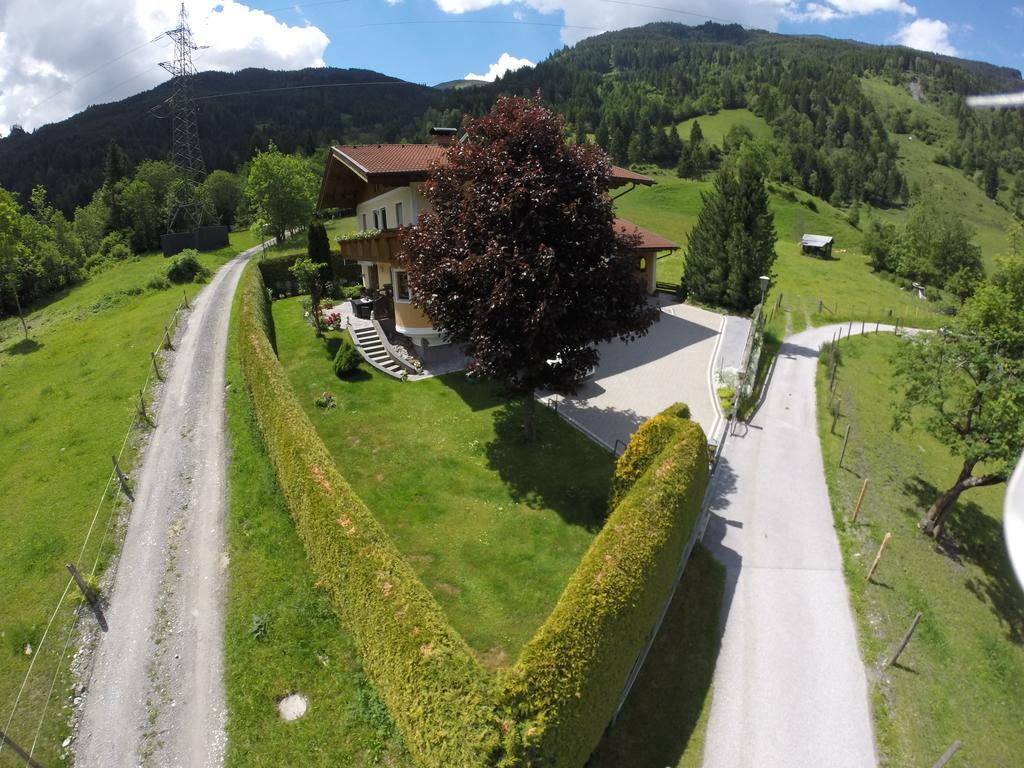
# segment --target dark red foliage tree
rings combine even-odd
[[[528,439],[535,439],[533,393],[540,388],[572,393],[599,358],[594,343],[618,337],[629,341],[643,335],[658,315],[648,304],[641,284],[632,272],[635,237],[614,232],[612,203],[607,193],[610,166],[606,155],[597,145],[566,143],[562,120],[535,100],[502,98],[487,116],[465,122],[466,140],[450,148],[447,163],[435,166],[423,189],[433,208],[403,238],[403,255],[412,297],[450,341],[467,346],[474,372],[502,382],[523,397],[523,425]]]

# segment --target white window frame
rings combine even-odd
[[[407,304],[411,303],[411,292],[408,298],[401,298],[399,295],[399,284],[398,275],[407,273],[405,269],[391,268],[392,294],[393,301],[396,303]]]
[[[372,211],[373,225],[373,229],[378,230],[380,229],[379,213],[378,209],[373,209]]]
[[[387,211],[386,206],[382,206],[379,210],[380,214],[380,227],[377,228],[383,231],[388,230],[387,221]]]
[[[403,206],[401,201],[395,203],[395,224],[396,228],[401,228],[403,225]]]
[[[361,214],[361,231],[367,231],[367,215],[365,212]]]

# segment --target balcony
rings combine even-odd
[[[344,260],[355,262],[397,262],[400,249],[400,229],[389,229],[371,237],[352,239],[339,240],[340,254]]]

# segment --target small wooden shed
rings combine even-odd
[[[833,236],[829,236],[809,234],[804,234],[801,239],[800,243],[803,254],[813,254],[825,259],[832,259]]]

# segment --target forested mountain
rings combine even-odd
[[[295,71],[243,70],[236,73],[206,72],[196,75],[194,91],[199,101],[199,128],[202,150],[208,170],[224,169],[233,171],[273,140],[280,150],[311,152],[334,141],[350,142],[396,140],[416,129],[411,127],[437,96],[434,90],[366,70],[318,68]],[[113,141],[123,149],[132,165],[146,159],[167,159],[170,153],[171,127],[167,107],[162,104],[171,93],[170,82],[115,103],[93,106],[62,122],[44,126],[31,133],[15,130],[0,142],[0,186],[16,193],[26,203],[34,186],[41,184],[47,188],[51,202],[70,216],[76,206],[85,204],[103,181],[109,142]]]
[[[909,195],[906,180],[896,167],[896,148],[891,134],[911,131],[904,113],[882,111],[861,87],[863,77],[878,76],[900,85],[915,81],[927,99],[957,122],[956,136],[944,149],[949,163],[970,172],[995,165],[1013,173],[1024,172],[1024,113],[1010,111],[979,113],[965,107],[962,96],[974,92],[1003,91],[1023,87],[1019,71],[891,46],[876,46],[821,37],[788,36],[709,23],[695,28],[669,22],[599,35],[557,52],[535,68],[520,70],[487,87],[448,94],[443,104],[448,110],[478,114],[488,108],[498,91],[529,95],[540,92],[545,101],[564,114],[575,135],[593,134],[619,163],[646,161],[675,166],[682,148],[674,127],[684,119],[744,106],[771,124],[775,139],[764,146],[769,174],[777,180],[792,183],[817,196],[840,204],[860,200],[883,206],[906,202]]]
[[[235,169],[272,140],[281,150],[311,152],[334,141],[424,141],[429,125],[459,125],[464,114],[483,114],[501,93],[541,94],[546,103],[563,113],[573,134],[593,136],[620,163],[650,162],[677,168],[683,175],[700,174],[715,162],[677,130],[682,120],[744,106],[769,124],[773,138],[757,143],[769,178],[794,185],[838,205],[860,200],[881,207],[905,204],[913,191],[896,163],[895,134],[912,133],[941,149],[941,161],[972,174],[984,174],[998,186],[999,175],[1024,188],[1024,111],[976,112],[964,107],[964,94],[1024,88],[1019,71],[891,46],[876,46],[821,37],[788,36],[710,23],[695,27],[671,23],[657,24],[602,34],[556,52],[536,67],[519,70],[494,83],[459,89],[426,88],[364,70],[312,69],[288,73],[251,69],[232,74],[208,72],[196,76],[200,134],[208,169]],[[52,204],[69,215],[103,182],[107,147],[113,139],[132,162],[167,158],[170,146],[170,121],[159,117],[169,84],[119,102],[93,107],[65,121],[0,139],[0,184],[27,203],[33,185],[44,184]],[[956,128],[941,136],[906,110],[886,108],[862,87],[866,77],[904,86],[909,83]]]

